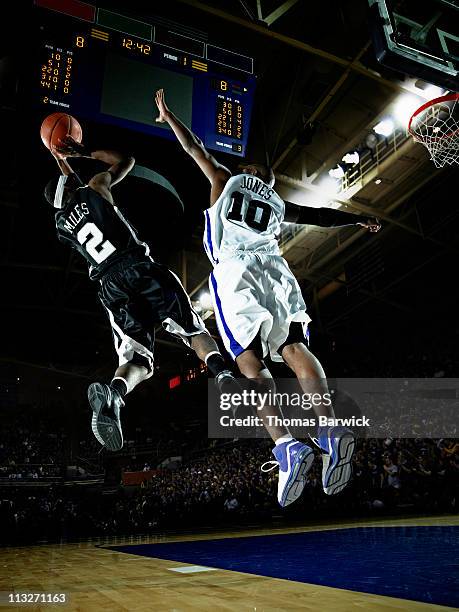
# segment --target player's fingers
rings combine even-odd
[[[70,145],[74,144],[70,141],[69,141],[67,137],[63,138],[65,139],[58,138],[58,141],[60,148],[64,148],[68,150],[69,149],[69,145]]]

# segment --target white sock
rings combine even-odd
[[[292,441],[294,437],[290,436],[279,437],[275,442],[276,447],[277,446],[283,443]]]
[[[116,376],[112,379],[111,383],[112,382],[117,379],[123,381],[126,386],[126,394],[130,392],[133,389],[130,389],[130,387],[126,379],[120,376]]]
[[[209,352],[206,356],[204,360],[204,362],[207,366],[207,362],[209,358],[213,355],[218,354],[216,355],[221,355],[220,351],[216,350]]]

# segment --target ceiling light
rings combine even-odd
[[[419,91],[419,95],[423,97],[423,98],[427,100],[431,100],[441,96],[444,94],[444,90],[441,88],[437,86],[432,84],[428,84],[426,88]]]
[[[344,170],[339,164],[337,167],[333,168],[328,171],[329,176],[333,178],[334,179],[341,179],[345,174]]]
[[[383,181],[379,178],[377,179],[373,182],[377,185],[378,185]]]
[[[374,125],[373,131],[377,134],[387,137],[391,135],[393,133],[394,129],[394,123],[392,119],[388,118],[381,121],[375,126]]]
[[[338,193],[340,190],[340,182],[330,176],[325,175],[322,179],[317,186],[324,196]]]
[[[204,311],[213,310],[213,305],[211,296],[209,292],[204,292],[199,296],[199,301],[201,306]]]
[[[420,98],[418,96],[411,94],[402,94],[396,101],[394,106],[393,113],[394,117],[400,125],[402,125],[406,127],[412,114],[420,106],[421,102]]]
[[[193,307],[199,315],[202,311],[202,306],[199,300],[197,300],[192,303]]]
[[[342,157],[342,161],[346,163],[346,164],[350,164],[355,165],[359,163],[360,157],[358,152],[357,151],[353,151],[346,154]]]

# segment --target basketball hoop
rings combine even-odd
[[[451,165],[459,162],[459,93],[453,93],[432,100],[424,104],[413,113],[408,124],[408,132],[412,135],[413,139],[421,143],[427,148],[436,167],[440,168],[447,164]]]

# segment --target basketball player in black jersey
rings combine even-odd
[[[197,356],[206,363],[221,390],[236,384],[215,342],[208,333],[202,320],[195,311],[177,276],[150,257],[148,245],[138,239],[137,234],[114,203],[111,188],[126,177],[135,164],[134,159],[115,151],[101,150],[92,152],[69,136],[51,151],[61,171],[61,176],[49,182],[45,189],[45,198],[56,209],[55,220],[58,238],[76,250],[88,262],[90,279],[97,282],[99,297],[111,323],[114,341],[119,360],[119,365],[110,384],[95,382],[88,387],[88,398],[93,412],[91,429],[98,441],[108,449],[114,451],[122,448],[123,438],[119,411],[124,405],[124,396],[137,385],[151,376],[153,371],[154,328],[159,324],[170,333],[179,337],[196,352]],[[67,162],[68,157],[87,157],[107,163],[109,169],[93,176],[86,186]]]

